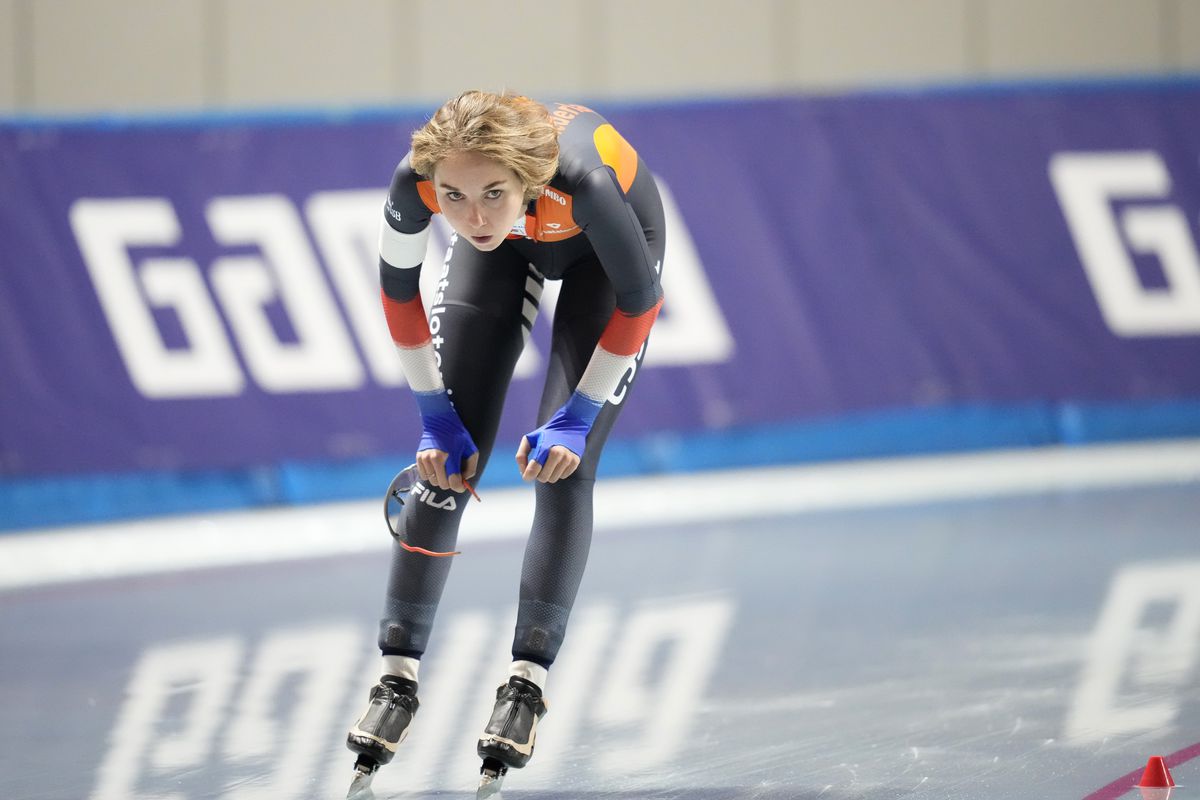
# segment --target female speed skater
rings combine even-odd
[[[663,208],[653,176],[629,143],[600,115],[584,106],[559,103],[543,105],[523,96],[468,91],[444,104],[412,138],[411,150],[395,169],[385,207],[380,242],[381,292],[387,323],[421,414],[422,430],[416,460],[418,502],[407,502],[399,519],[378,643],[383,657],[380,682],[370,690],[369,705],[348,734],[348,747],[358,754],[356,783],[368,783],[376,768],[391,761],[418,711],[418,671],[452,559],[462,514],[491,454],[507,388],[535,317],[545,279],[562,281],[554,319],[548,369],[535,428],[515,443],[517,470],[535,486],[535,514],[524,557],[510,671],[478,742],[482,786],[498,782],[508,769],[524,767],[533,755],[537,724],[548,708],[543,696],[549,672],[562,643],[589,552],[593,520],[593,490],[600,453],[623,404],[663,300],[660,279],[665,244]],[[432,214],[442,213],[454,233],[428,317],[418,288]]]

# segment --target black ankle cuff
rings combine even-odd
[[[386,675],[381,678],[381,682],[391,688],[397,693],[416,697],[418,687],[418,683],[407,678],[391,675]]]

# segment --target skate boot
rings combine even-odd
[[[547,711],[547,705],[536,685],[522,678],[514,676],[497,689],[497,698],[492,715],[477,745],[477,753],[482,759],[480,790],[493,786],[498,790],[500,781],[509,768],[522,768],[529,762],[534,750],[537,724]]]
[[[406,738],[413,718],[420,706],[416,696],[417,684],[409,679],[387,675],[381,678],[381,682],[371,689],[367,709],[349,732],[347,739],[347,747],[359,755],[355,765],[356,774],[354,792],[356,787],[362,789],[369,786],[369,779],[379,767],[391,761],[399,744]]]

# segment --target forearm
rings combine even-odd
[[[395,300],[384,288],[381,295],[388,326],[401,361],[402,369],[414,394],[421,416],[422,434],[417,450],[417,459],[422,475],[439,487],[462,491],[463,487],[454,476],[464,470],[464,478],[471,478],[475,470],[470,458],[478,450],[451,401],[442,380],[428,322],[419,291],[405,301]]]
[[[445,393],[437,361],[437,357],[419,289],[419,275],[428,240],[428,229],[410,234],[395,231],[385,220],[382,225],[379,244],[380,264],[381,299],[389,331],[400,358],[401,368],[410,387],[421,404],[423,396]]]
[[[638,314],[630,314],[617,309],[607,324],[583,374],[575,393],[576,402],[589,401],[597,414],[603,405],[618,389],[624,376],[634,365],[638,355],[647,338],[661,308],[663,301],[661,295],[656,303],[648,309]]]
[[[417,396],[418,404],[422,402],[422,395],[441,394],[445,391],[440,372],[428,322],[419,292],[407,301],[398,301],[389,296],[385,290],[381,290],[381,297],[389,330],[401,362],[401,368],[410,387]]]

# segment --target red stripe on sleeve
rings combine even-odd
[[[610,319],[598,343],[607,352],[620,356],[635,355],[647,338],[650,330],[655,321],[663,302],[662,297],[653,307],[638,315],[631,316],[617,310]]]
[[[385,315],[392,339],[397,345],[408,348],[417,347],[431,341],[431,334],[419,293],[407,302],[399,302],[389,297],[381,289],[381,295]]]

